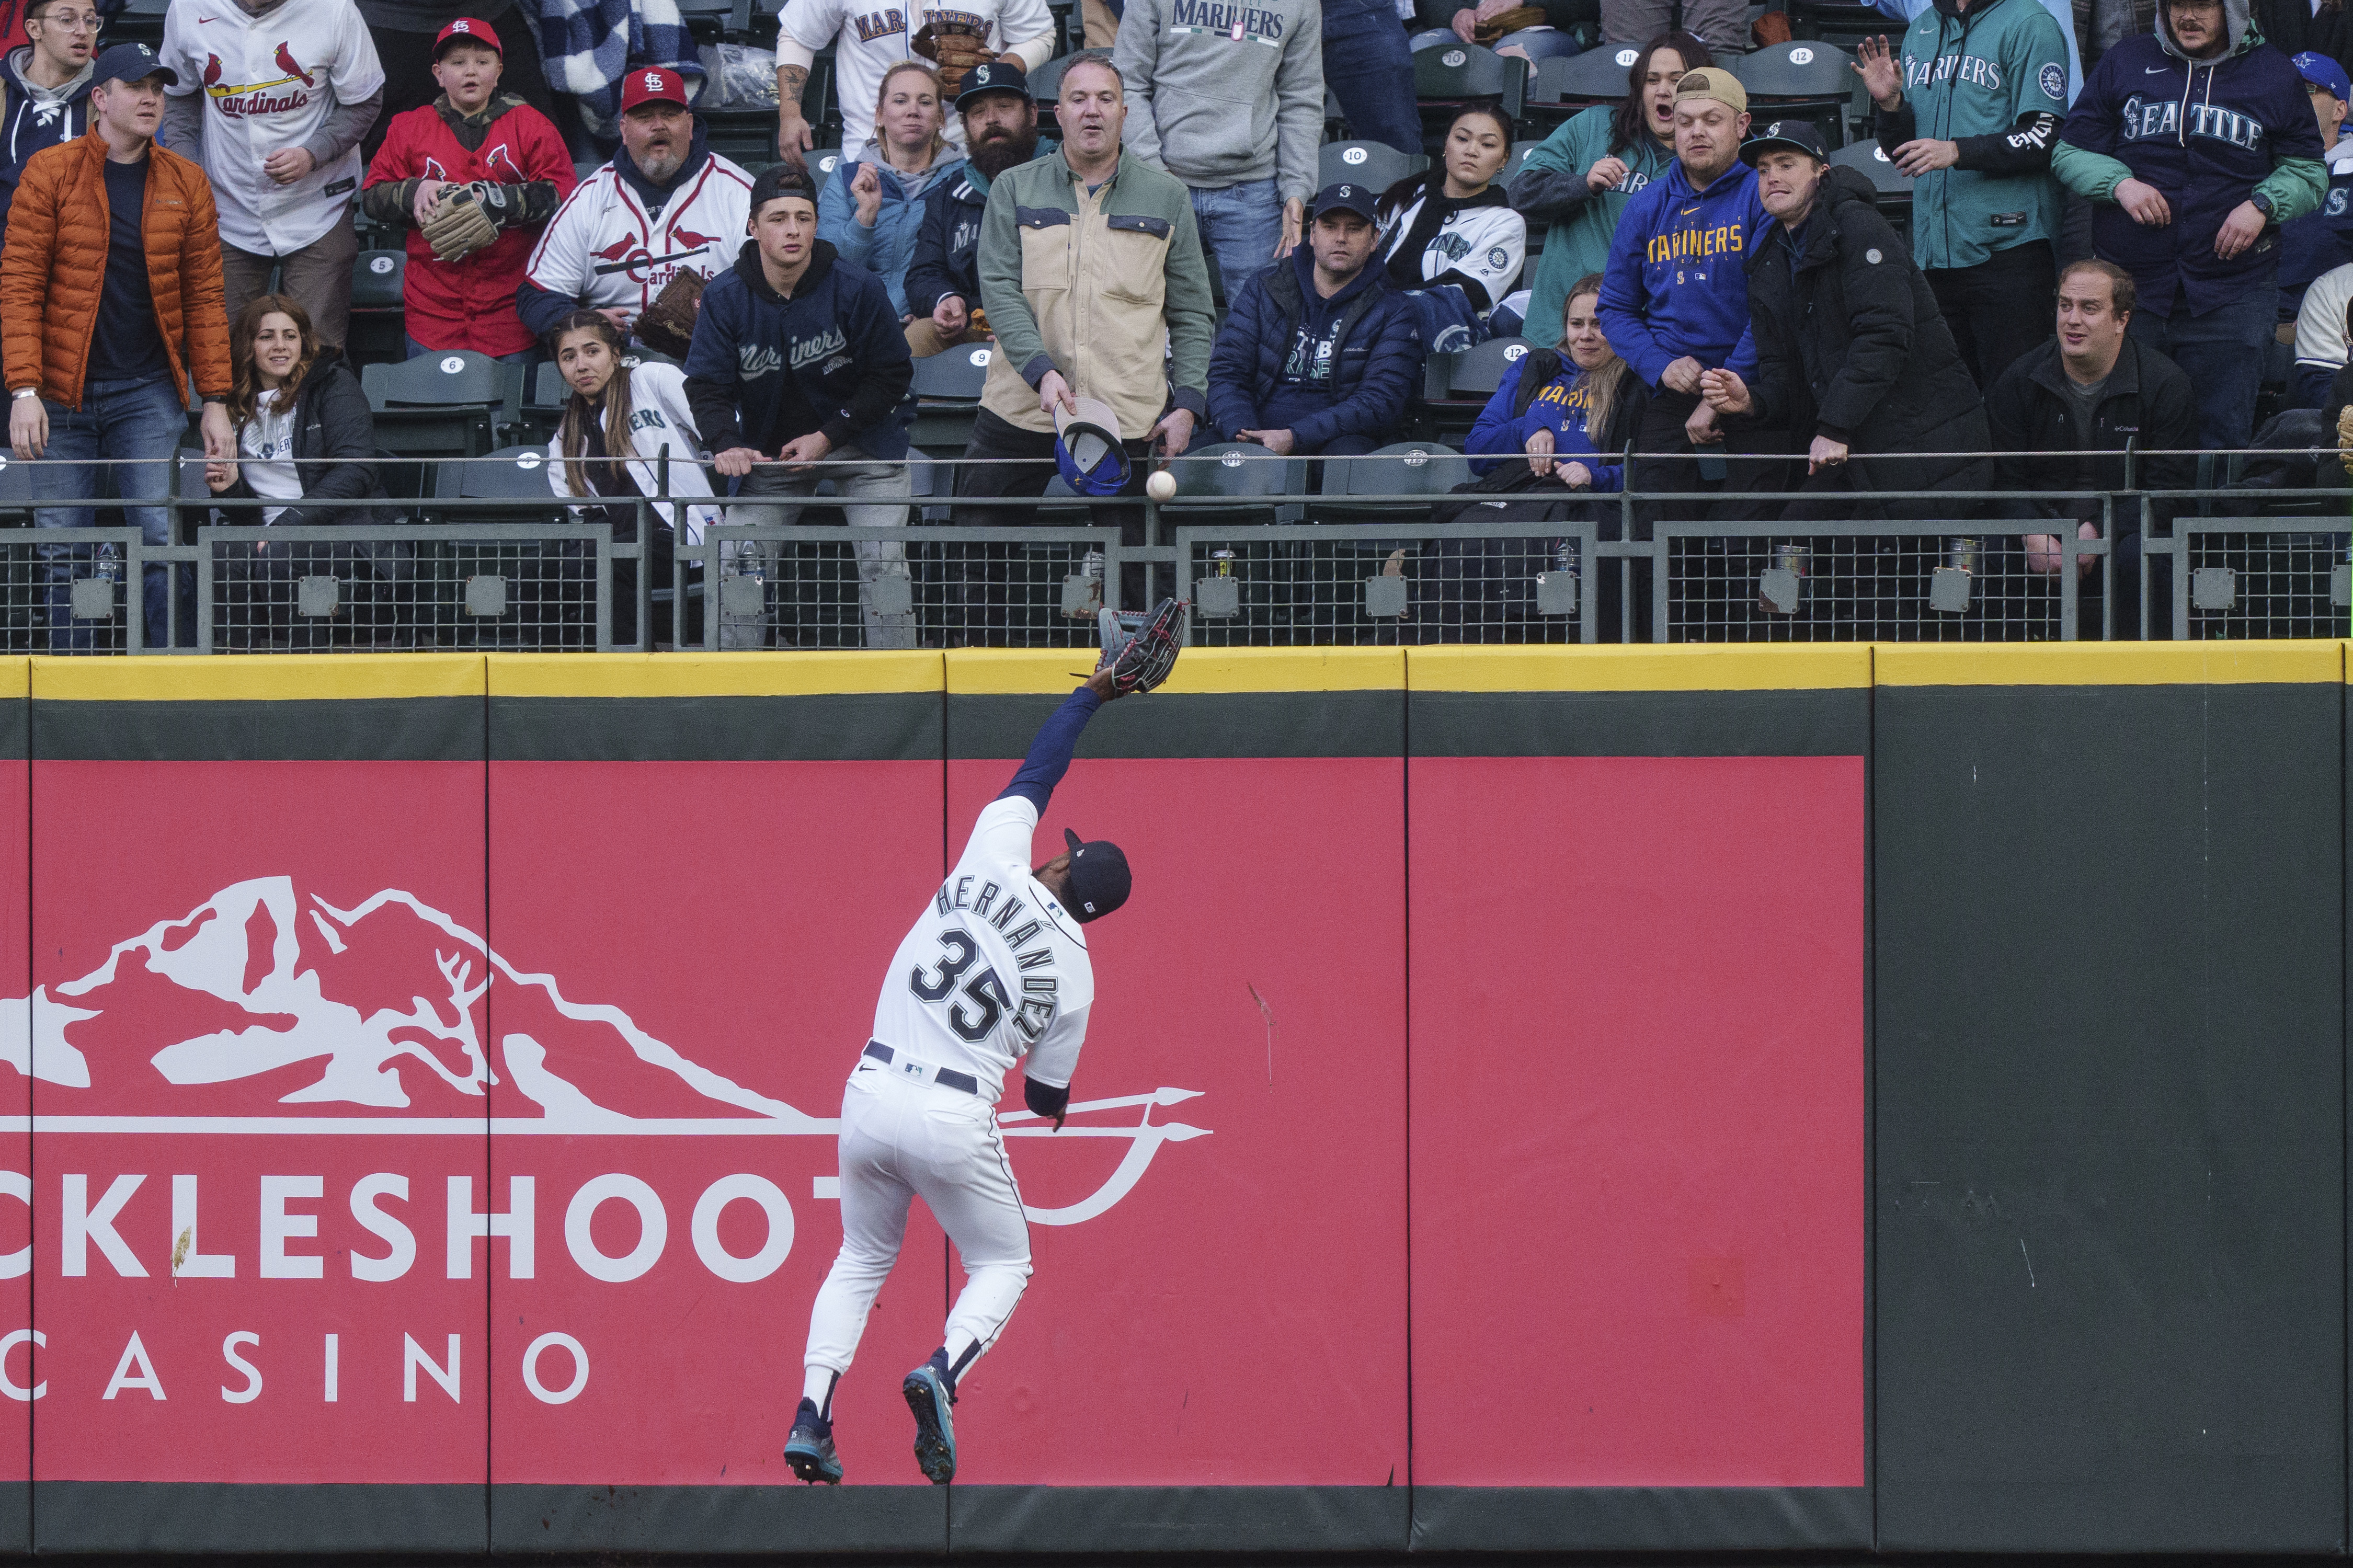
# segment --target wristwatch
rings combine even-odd
[[[37,387],[27,387],[16,390],[12,395],[12,400],[19,400],[37,397],[40,395]]]
[[[2268,220],[2274,216],[2274,208],[2272,199],[2264,193],[2255,192],[2249,199],[2250,203]]]

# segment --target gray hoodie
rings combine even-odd
[[[28,44],[9,53],[0,78],[0,229],[5,229],[5,219],[26,162],[37,151],[75,139],[89,128],[88,94],[93,83],[94,59],[60,88],[45,89],[28,80],[24,74],[34,51]]]
[[[1321,0],[1253,0],[1249,5],[1216,0],[1128,0],[1112,56],[1124,81],[1127,108],[1124,150],[1196,188],[1214,190],[1274,177],[1280,199],[1313,200],[1324,121],[1324,89],[1321,52]]]

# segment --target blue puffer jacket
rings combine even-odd
[[[1250,279],[1236,297],[1212,352],[1207,398],[1212,423],[1229,438],[1240,429],[1290,428],[1300,452],[1313,453],[1341,436],[1355,435],[1387,440],[1397,432],[1422,374],[1424,353],[1411,305],[1376,260],[1328,300],[1314,290],[1311,248],[1303,243],[1287,260],[1276,262]]]
[[[964,168],[965,158],[944,146],[930,170],[921,176],[903,176],[886,163],[878,142],[869,141],[857,162],[844,161],[827,183],[819,197],[819,236],[833,245],[841,258],[874,273],[885,284],[893,309],[902,318],[911,313],[905,281],[925,212],[924,194],[945,183],[952,183]],[[881,178],[881,205],[871,229],[856,221],[856,202],[849,187],[861,164],[872,164]]]

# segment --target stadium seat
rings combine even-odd
[[[1773,45],[1730,59],[1727,67],[1746,90],[1752,126],[1757,129],[1778,119],[1799,118],[1815,121],[1829,147],[1841,147],[1849,142],[1848,117],[1860,81],[1851,55],[1825,43],[1795,42]]]
[[[607,160],[575,160],[574,170],[577,181],[585,181],[610,161]]]
[[[1319,150],[1318,188],[1343,182],[1363,185],[1377,192],[1383,191],[1398,180],[1428,167],[1428,158],[1402,153],[1385,143],[1355,141],[1324,143]]]
[[[1081,51],[1074,50],[1040,65],[1036,71],[1026,74],[1030,91],[1037,103],[1039,126],[1041,138],[1050,137],[1057,123],[1054,115],[1060,82],[1071,59]]]
[[[1498,182],[1506,185],[1521,173],[1526,157],[1543,143],[1542,139],[1515,141],[1512,145],[1506,161],[1498,177]],[[1531,247],[1538,241],[1542,225],[1531,225]]]
[[[1530,69],[1527,61],[1498,55],[1479,46],[1458,43],[1454,47],[1423,50],[1413,56],[1417,100],[1428,132],[1435,120],[1442,134],[1443,122],[1466,103],[1497,101],[1508,120],[1519,118]]]
[[[0,527],[23,527],[31,525],[33,502],[30,482],[32,469],[25,464],[15,460],[5,450],[0,450]]]
[[[733,17],[735,0],[676,0],[677,10],[681,20],[688,28],[699,45],[715,45],[722,40]]]
[[[470,351],[448,351],[396,363],[364,364],[362,376],[379,437],[401,455],[438,458],[477,456],[491,450],[511,396],[518,409],[521,402],[520,366],[508,365]]]
[[[1409,39],[1409,50],[1415,53],[1461,41],[1460,37],[1450,27],[1442,26],[1424,29],[1411,35]]]
[[[1561,121],[1591,106],[1621,102],[1627,94],[1627,74],[1640,52],[1629,47],[1588,50],[1572,57],[1549,58],[1539,62],[1525,100],[1533,117],[1550,122]]]
[[[1914,180],[1896,168],[1874,139],[1855,142],[1833,153],[1829,162],[1859,171],[1873,183],[1875,206],[1907,240],[1912,206]]]
[[[1455,354],[1430,354],[1425,373],[1424,398],[1419,427],[1431,438],[1459,445],[1498,387],[1507,369],[1535,346],[1524,337],[1494,338]]]
[[[1428,502],[1369,502],[1352,500],[1360,496],[1413,495],[1435,498],[1471,479],[1467,459],[1452,448],[1435,442],[1408,442],[1390,445],[1366,456],[1324,460],[1322,487],[1313,510],[1317,521],[1333,523],[1388,521],[1407,516],[1418,521],[1427,513]]]
[[[1821,42],[1850,51],[1864,37],[1887,36],[1892,45],[1900,39],[1903,26],[1873,5],[1851,3],[1847,0],[1790,0],[1788,10],[1793,33],[1798,40]]]
[[[353,261],[351,308],[346,335],[346,353],[353,363],[364,365],[371,362],[398,362],[406,354],[404,286],[406,255],[403,249],[363,251]]]
[[[960,457],[969,439],[994,348],[987,343],[951,347],[939,353],[913,360],[913,393],[918,402],[911,437],[912,444],[926,452],[944,457]]]
[[[547,475],[547,456],[543,446],[509,446],[482,455],[479,461],[440,463],[437,468],[434,485],[435,514],[443,521],[451,521],[465,509],[453,503],[484,500],[529,500],[547,502],[548,514],[527,516],[512,511],[480,510],[470,521],[518,522],[545,520],[556,507]]]
[[[1504,35],[1496,39],[1493,46],[1499,53],[1506,47],[1517,47],[1531,62],[1573,57],[1583,51],[1574,33],[1546,26],[1531,27]]]
[[[1193,447],[1166,466],[1177,483],[1176,496],[1163,507],[1163,531],[1191,524],[1293,522],[1303,511],[1303,504],[1248,504],[1265,497],[1304,494],[1309,463],[1303,458],[1279,459],[1265,447],[1250,442],[1229,441]]]
[[[170,0],[128,0],[103,21],[103,36],[100,47],[129,42],[158,47],[162,43],[165,21],[170,6]]]

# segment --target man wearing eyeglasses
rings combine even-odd
[[[100,18],[91,0],[30,0],[25,23],[30,43],[13,51],[0,64],[0,234],[4,229],[26,162],[39,150],[71,140],[89,130],[88,96],[93,81],[93,55]]]

